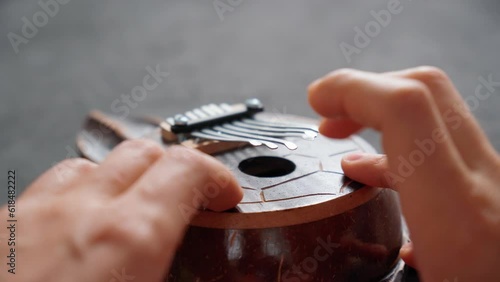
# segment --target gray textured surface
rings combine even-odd
[[[28,43],[19,45],[19,54],[15,53],[7,37],[10,31],[21,35],[22,17],[32,18],[33,14],[41,9],[35,0],[5,0],[0,3],[0,123],[2,130],[0,145],[2,187],[6,187],[6,169],[17,169],[19,191],[46,169],[67,155],[67,146],[73,146],[75,133],[86,113],[93,108],[110,112],[113,101],[142,83],[142,79],[147,73],[144,67],[159,64],[161,69],[170,72],[169,77],[147,96],[131,113],[151,112],[172,114],[210,101],[233,102],[252,96],[260,97],[271,110],[308,116],[315,116],[306,103],[305,89],[309,82],[331,70],[348,66],[367,70],[382,71],[427,64],[439,66],[448,72],[464,96],[472,95],[479,76],[492,74],[500,81],[500,16],[500,2],[493,0],[468,1],[464,0],[420,1],[401,0],[403,8],[369,45],[348,64],[340,51],[339,44],[344,41],[352,44],[355,26],[363,27],[372,18],[370,11],[385,8],[388,1],[244,1],[231,12],[226,12],[221,22],[212,1],[123,1],[73,0],[61,9]],[[498,122],[499,88],[494,96],[482,102],[475,113],[496,147],[500,148],[500,127]],[[378,135],[369,132],[363,134],[377,146]],[[6,192],[0,192],[0,203],[4,203]]]

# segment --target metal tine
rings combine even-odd
[[[222,108],[217,105],[212,103],[213,104],[209,104],[208,107],[210,107],[216,114],[220,114],[220,115],[225,113],[225,112]]]
[[[215,137],[222,137],[236,140],[237,139],[241,139],[245,142],[256,141],[260,142],[270,149],[276,149],[279,147],[275,143],[264,140],[258,140],[254,138],[250,138],[246,137],[242,138],[242,136],[237,136],[220,132],[210,129],[202,129],[202,133],[206,133],[207,134],[212,135]]]
[[[254,146],[259,146],[263,145],[263,143],[257,140],[253,140],[233,138],[224,137],[210,134],[204,133],[197,131],[195,131],[191,133],[192,136],[205,139],[222,141],[235,142],[245,142],[249,143]]]
[[[228,104],[227,103],[223,103],[219,105],[221,109],[225,112],[229,112],[232,111],[232,107]]]
[[[208,105],[205,105],[201,107],[201,110],[210,116],[216,116],[218,114],[217,111],[214,111],[213,108]]]
[[[210,117],[200,109],[198,108],[197,108],[192,110],[194,114],[195,114],[200,118],[205,118]]]
[[[242,120],[242,122],[254,125],[260,125],[264,126],[280,128],[293,129],[302,129],[314,131],[314,132],[319,133],[318,129],[315,127],[306,125],[298,124],[287,124],[266,122],[253,119],[249,119],[247,118]]]
[[[197,120],[200,118],[191,111],[189,111],[184,114],[191,120]]]
[[[262,131],[251,129],[241,127],[226,123],[227,124],[222,124],[221,126],[228,129],[233,130],[244,133],[257,135],[258,136],[279,137],[304,137],[305,134],[289,132],[278,132],[266,131]]]
[[[291,129],[279,128],[275,128],[268,126],[262,126],[250,124],[238,121],[235,121],[231,123],[239,127],[243,127],[245,128],[259,130],[259,131],[272,132],[293,133],[298,133],[307,134],[307,132],[312,132],[304,129]]]
[[[213,129],[221,132],[227,134],[239,137],[242,137],[254,139],[261,141],[267,141],[285,145],[288,149],[293,150],[297,149],[297,145],[295,143],[282,139],[270,137],[265,137],[255,136],[251,134],[242,133],[240,132],[221,127],[222,126],[214,126]]]
[[[173,117],[169,117],[166,119],[167,123],[169,123],[170,125],[174,125],[175,123],[174,118]]]

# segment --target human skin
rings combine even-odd
[[[31,184],[17,201],[16,274],[8,273],[7,258],[8,252],[6,239],[8,230],[3,226],[0,230],[0,255],[2,262],[0,269],[0,281],[94,281],[98,282],[137,281],[161,281],[167,271],[177,247],[181,241],[188,222],[194,213],[181,213],[178,207],[187,207],[187,211],[198,209],[202,204],[215,211],[225,210],[237,204],[242,198],[242,190],[228,170],[212,157],[197,151],[179,146],[165,150],[152,141],[137,140],[123,142],[99,165],[84,159],[73,159],[67,160],[46,172]],[[6,223],[8,212],[4,206],[0,211],[0,222]]]
[[[399,192],[402,209],[411,233],[412,243],[401,250],[401,257],[418,268],[423,281],[449,282],[460,281],[499,281],[498,267],[500,263],[500,161],[496,152],[465,105],[451,81],[443,71],[433,67],[421,67],[388,73],[371,73],[348,69],[337,70],[314,82],[309,87],[309,103],[324,119],[320,126],[321,133],[329,137],[344,138],[366,126],[381,131],[384,155],[356,154],[346,156],[341,162],[346,175],[355,180],[374,186],[391,188]],[[416,156],[415,151],[423,150],[415,144],[424,140],[431,140],[436,131],[440,138],[430,142],[436,147],[415,164],[413,172],[401,175],[402,162]]]
[[[457,111],[461,126],[445,117],[449,109],[464,103],[445,74],[436,68],[423,67],[396,72],[379,74],[350,70],[338,70],[314,82],[309,88],[309,102],[325,119],[319,128],[324,135],[339,138],[346,137],[366,126],[381,131],[385,155],[354,154],[343,159],[342,166],[349,177],[373,186],[388,187],[399,191],[403,211],[408,223],[414,245],[402,249],[401,256],[408,262],[417,266],[424,281],[452,282],[477,281],[498,281],[498,267],[500,263],[500,162],[498,156],[472,116],[466,111]],[[15,275],[8,273],[6,263],[0,265],[0,281],[62,281],[101,281],[106,282],[129,281],[161,281],[167,272],[176,249],[194,212],[182,213],[182,206],[193,212],[202,206],[217,211],[225,210],[237,204],[242,199],[242,191],[229,171],[212,157],[186,148],[176,147],[165,150],[151,141],[136,140],[123,142],[99,165],[83,159],[66,160],[49,170],[32,183],[18,199],[16,215],[17,220],[16,249],[17,267]],[[417,149],[414,141],[430,139],[436,129],[443,133],[444,139],[434,143],[435,149],[408,177],[394,178],[386,175],[399,175],[400,156],[406,159]],[[6,262],[8,229],[0,228],[0,257]],[[8,212],[5,206],[0,211],[0,222],[7,222]]]

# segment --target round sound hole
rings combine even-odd
[[[291,173],[295,170],[296,166],[293,162],[287,159],[279,157],[262,156],[260,157],[255,157],[246,159],[240,162],[238,168],[244,173],[252,176],[259,177],[277,177],[287,175]]]

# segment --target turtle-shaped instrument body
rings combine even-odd
[[[167,281],[282,281],[286,282],[311,281],[378,281],[389,274],[398,262],[398,255],[402,240],[401,216],[398,203],[394,192],[362,185],[345,177],[341,168],[341,159],[343,155],[356,151],[374,152],[373,148],[362,139],[356,136],[340,140],[318,136],[313,142],[294,137],[286,139],[297,143],[298,149],[292,151],[283,147],[273,150],[263,147],[245,147],[219,154],[215,157],[229,167],[244,189],[244,198],[235,210],[219,213],[204,211],[193,221],[172,265]],[[256,119],[282,122],[315,124],[314,120],[287,115],[258,113]]]
[[[268,146],[251,147],[248,142],[226,142],[199,140],[184,140],[182,144],[209,151],[231,148],[213,155],[231,170],[244,190],[244,198],[235,209],[221,213],[202,211],[193,219],[165,280],[172,282],[198,281],[239,282],[263,282],[271,281],[288,282],[311,281],[402,281],[392,272],[401,268],[401,263],[398,257],[403,235],[399,204],[393,191],[365,186],[345,177],[340,165],[342,156],[353,151],[374,152],[373,148],[361,138],[355,136],[340,140],[319,136],[313,141],[292,137],[285,138],[297,145],[297,150],[290,150],[283,145],[272,151]],[[138,138],[150,138],[167,147],[175,143],[165,140],[165,133],[160,130],[162,120],[124,118],[93,112],[77,138],[77,145],[83,155],[97,162],[102,161],[112,148],[124,140]],[[259,121],[315,125],[315,120],[287,115],[261,112],[252,117]],[[170,134],[166,137],[177,137]]]

